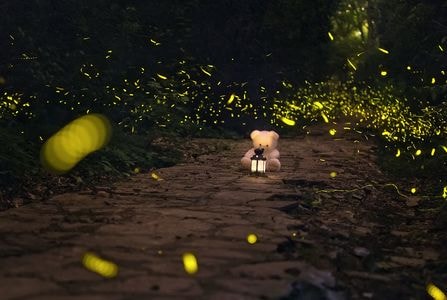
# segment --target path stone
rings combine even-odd
[[[371,178],[383,176],[373,162],[373,143],[348,136],[333,138],[316,131],[300,138],[280,140],[282,171],[263,177],[251,177],[239,167],[240,158],[251,145],[249,140],[227,140],[230,149],[216,155],[205,155],[176,166],[154,171],[163,180],[154,180],[150,174],[139,174],[109,187],[100,187],[98,193],[87,192],[58,195],[44,202],[34,203],[0,213],[0,298],[13,300],[32,299],[83,299],[278,299],[289,294],[298,285],[311,287],[332,299],[344,299],[346,295],[332,291],[341,289],[335,275],[336,268],[328,260],[306,261],[306,251],[314,251],[316,257],[327,250],[335,260],[340,250],[308,238],[310,228],[319,228],[331,239],[349,239],[353,236],[370,236],[375,227],[365,223],[353,229],[345,223],[363,219],[356,212],[342,209],[343,213],[333,213],[344,198],[324,191],[331,189],[359,189],[359,202],[367,196],[361,187]],[[107,279],[85,269],[81,264],[82,256],[88,250],[118,264],[119,272],[117,278]],[[199,262],[199,273],[189,276],[183,269],[181,258],[184,252],[194,252]],[[320,212],[324,222],[311,218],[316,212],[313,207],[319,201],[328,201],[329,211]],[[247,243],[246,236],[251,233],[257,234],[258,242],[252,245]],[[337,177],[331,177],[330,172],[337,172]],[[354,274],[364,274],[353,270]]]

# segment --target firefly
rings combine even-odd
[[[234,100],[236,95],[235,94],[231,94],[230,97],[227,102],[227,105],[231,104]]]
[[[184,253],[182,257],[183,261],[184,268],[187,273],[191,275],[197,273],[198,271],[198,262],[196,257],[191,253]]]
[[[429,283],[426,288],[428,294],[435,300],[447,300],[447,297],[445,293],[432,283]]]
[[[357,69],[355,65],[348,59],[347,60],[348,64],[356,71]]]
[[[254,234],[251,234],[247,235],[247,242],[250,244],[255,244],[257,241],[257,236]]]
[[[321,115],[323,119],[325,122],[326,123],[330,122],[329,121],[326,115],[322,112],[321,111]]]
[[[283,117],[282,116],[281,121],[287,125],[292,126],[293,126],[297,123],[293,120],[289,119],[285,117]]]

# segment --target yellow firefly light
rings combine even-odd
[[[206,71],[204,68],[200,67],[201,71],[207,75],[210,76],[212,76],[210,72]]]
[[[49,171],[59,174],[67,172],[86,156],[91,153],[98,150],[107,144],[111,135],[111,126],[106,117],[98,114],[89,114],[73,121],[61,129],[47,140],[41,148],[40,157],[42,165]]]
[[[185,271],[189,274],[194,274],[198,272],[198,262],[194,254],[190,253],[184,253],[182,257]]]
[[[332,36],[331,32],[328,32],[328,35],[331,41],[335,40],[334,39],[333,34]]]
[[[293,126],[297,123],[293,120],[289,119],[285,117],[281,117],[281,121],[287,125],[292,126]]]
[[[158,46],[162,44],[153,39],[150,39],[150,42],[156,46]]]
[[[389,51],[385,49],[379,47],[378,50],[382,52],[382,53],[389,54]]]
[[[227,105],[230,105],[234,100],[236,95],[235,94],[231,94],[230,97],[227,102]]]
[[[322,109],[323,108],[323,104],[317,101],[315,101],[314,103],[313,101],[313,105],[318,109]]]
[[[434,148],[432,148],[431,152],[431,156],[434,156],[435,154],[436,149]]]
[[[325,112],[321,112],[321,115],[325,123],[329,123],[329,119],[328,118],[324,113]]]
[[[151,173],[151,178],[154,180],[158,181],[163,180],[159,175],[154,172]]]
[[[442,197],[445,199],[447,198],[447,187],[446,185],[443,189],[443,193]]]
[[[410,189],[412,190],[410,190],[412,194],[414,194],[418,191],[417,190],[414,186],[413,188]]]
[[[431,80],[431,84],[435,84],[436,83],[436,79],[433,77]]]
[[[168,78],[166,76],[159,74],[157,74],[158,77],[163,80],[166,80]]]
[[[248,234],[247,237],[247,242],[250,244],[255,244],[257,241],[257,236],[254,234]]]
[[[82,258],[82,262],[85,268],[102,276],[108,278],[112,278],[117,276],[118,272],[118,267],[115,263],[105,260],[90,252],[86,252]]]
[[[429,283],[426,288],[428,294],[435,300],[447,300],[447,298],[446,294],[432,283]]]
[[[415,155],[418,156],[422,154],[422,152],[419,148],[417,151],[416,149]]]
[[[334,136],[336,133],[336,129],[330,129],[329,132],[330,135]]]
[[[397,149],[397,153],[396,153],[395,157],[400,157],[401,153],[400,149]]]
[[[330,176],[331,178],[335,178],[337,176],[337,172],[333,171],[334,172],[330,172]]]
[[[381,76],[387,76],[388,73],[386,72],[388,71],[382,70],[380,73]]]
[[[355,70],[357,70],[356,66],[348,59],[347,60],[348,64]]]

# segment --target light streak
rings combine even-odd
[[[324,113],[325,112],[321,112],[321,115],[325,123],[329,123],[329,119],[327,117]]]
[[[287,125],[292,126],[293,126],[297,123],[293,120],[289,119],[285,117],[281,117],[281,121]]]
[[[233,102],[236,97],[236,95],[235,94],[231,94],[227,102],[227,105],[229,105]]]
[[[348,59],[347,60],[348,64],[356,71],[357,69],[355,65]]]
[[[200,66],[201,71],[207,75],[211,77],[212,76],[210,72],[207,71],[201,67]]]

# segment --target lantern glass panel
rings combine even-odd
[[[251,162],[251,172],[257,172],[258,162],[258,160],[254,159],[252,159]]]
[[[258,172],[261,173],[265,173],[266,171],[266,160],[264,159],[260,160],[258,162]]]

